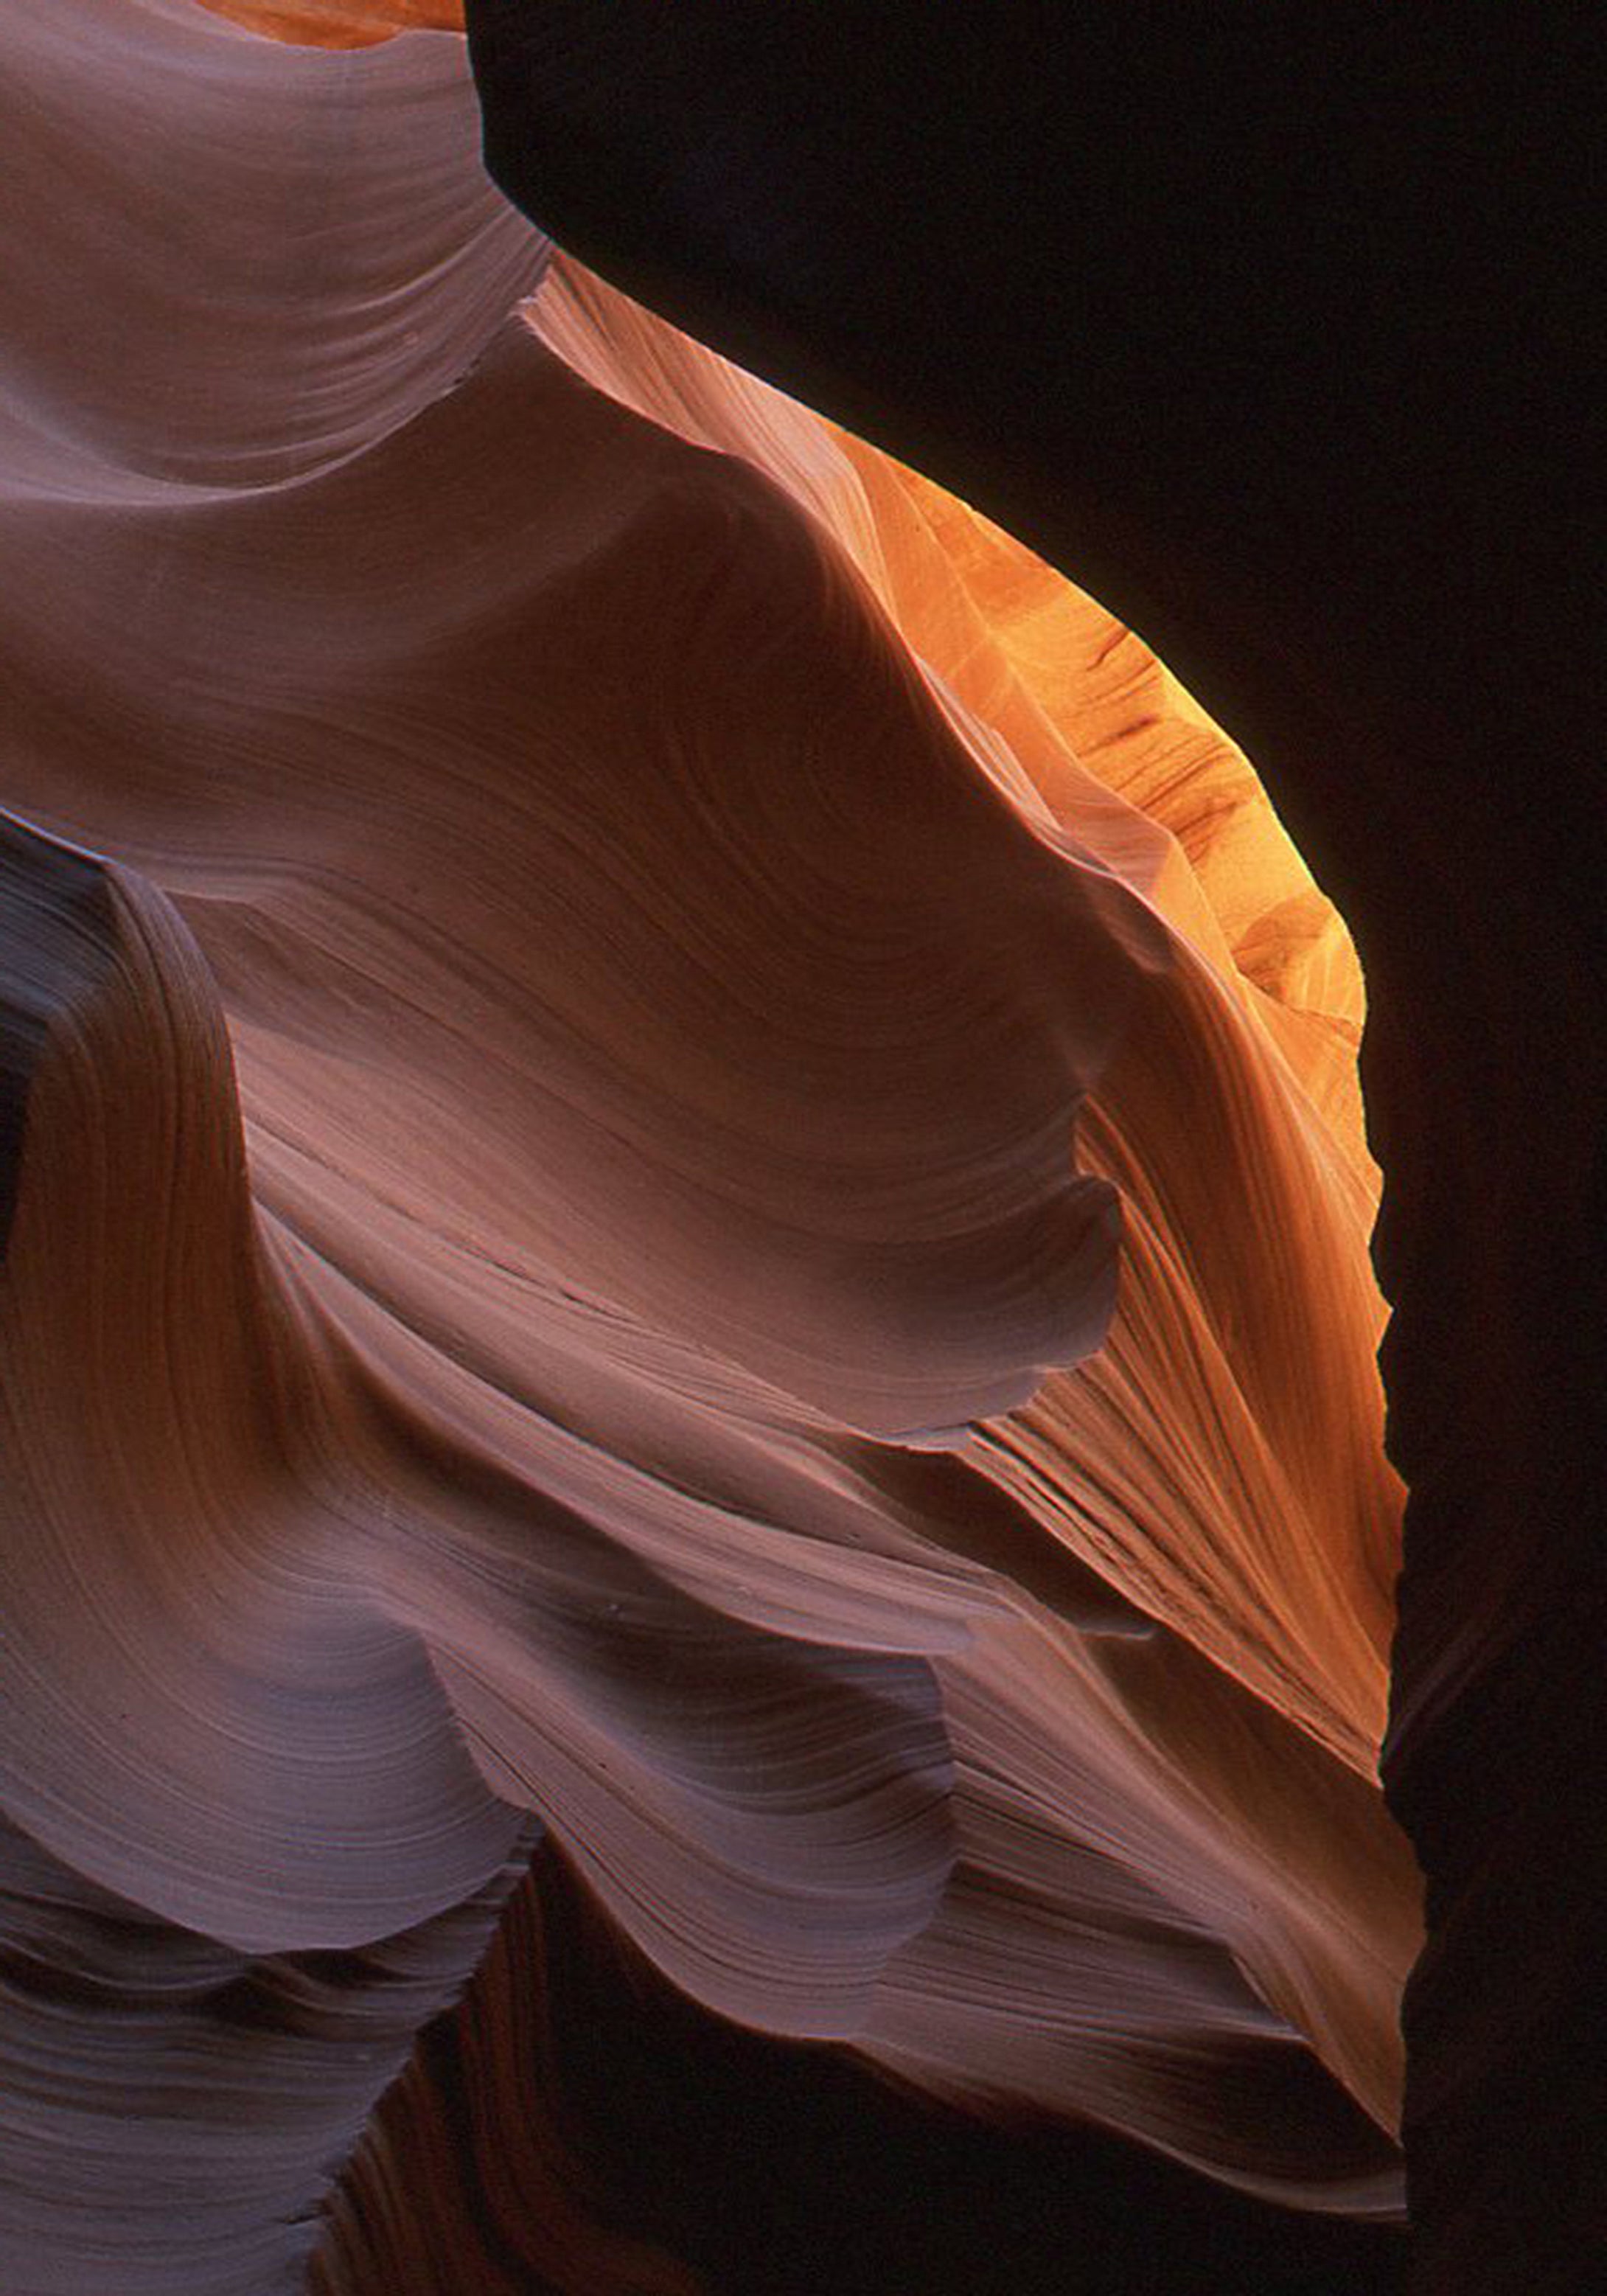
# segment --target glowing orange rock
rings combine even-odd
[[[463,29],[462,0],[285,0],[285,4],[275,4],[275,0],[198,0],[215,13],[265,37],[293,44],[338,48],[372,45],[407,29]]]
[[[1382,1457],[1354,954],[1237,752],[1128,632],[966,507],[701,349],[547,250],[484,186],[457,45],[389,38],[352,60],[259,43],[160,0],[86,0],[78,24],[17,37],[12,150],[74,259],[23,270],[2,488],[14,714],[4,958],[23,1111],[0,1327],[9,1415],[6,1791],[25,1911],[69,1874],[108,1919],[193,1933],[293,1990],[296,1955],[422,1953],[421,2018],[461,1970],[535,1817],[623,1933],[687,1996],[758,2030],[837,2044],[940,2098],[1093,2120],[1252,2193],[1357,2217],[1398,2212],[1397,1995],[1416,1939],[1414,1876],[1375,1787],[1399,1490]],[[50,202],[61,119],[95,126],[97,231]],[[316,2188],[316,2147],[253,2183],[242,2218],[265,2246]],[[127,2288],[128,2228],[114,2212],[81,2258],[84,2288]],[[67,2118],[106,2035],[89,2011],[51,2070]],[[164,2284],[208,2284],[187,2190]],[[182,186],[119,124],[165,117]],[[241,217],[274,218],[242,275]]]

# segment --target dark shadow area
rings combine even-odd
[[[550,2017],[562,2091],[585,2157],[606,2164],[611,2184],[641,2228],[702,2270],[723,2296],[911,2296],[953,2290],[972,2296],[1066,2296],[1083,2290],[1158,2296],[1250,2287],[1269,2296],[1382,2296],[1403,2286],[1404,2236],[1262,2207],[1098,2132],[1055,2129],[1021,2120],[1003,2127],[932,2110],[832,2050],[783,2045],[714,2020],[669,1991],[550,1858],[540,1882],[550,1963]]]
[[[1372,997],[1362,1073],[1386,1192],[1374,1253],[1395,1316],[1384,1352],[1391,1457],[1411,1484],[1386,1784],[1428,1875],[1432,1939],[1406,1999],[1408,2161],[1423,2296],[1492,2296],[1597,2285],[1602,2202],[1579,2144],[1607,2115],[1607,2056],[1591,2046],[1606,1944],[1596,1876],[1607,1720],[1601,1364],[1607,1359],[1607,841],[1595,516],[1595,163],[1584,138],[1604,92],[1600,20],[1581,11],[1472,28],[1454,12],[993,9],[844,12],[734,0],[468,0],[491,171],[512,198],[582,258],[688,330],[932,474],[1009,526],[1135,627],[1248,750],[1296,840],[1356,934]]]
[[[348,2224],[373,2210],[376,2172],[389,2185],[389,2220],[345,2260],[351,2282],[315,2279],[315,2287],[383,2284],[405,2256],[414,2296],[677,2290],[670,2263],[691,2270],[699,2296],[1399,2296],[1407,2257],[1404,2233],[1297,2214],[1245,2199],[1100,2131],[981,2120],[907,2096],[833,2048],[776,2042],[712,2017],[671,1989],[603,1915],[551,1846],[543,1847],[460,2011],[430,2027],[406,2079],[389,2094],[344,2186]]]

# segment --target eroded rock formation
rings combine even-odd
[[[1064,2251],[1007,2223],[911,2247],[897,2187],[981,2159],[1017,2193],[1081,2192],[1086,2285],[1394,2285],[1400,1988],[1419,1945],[1416,1871],[1378,1791],[1401,1487],[1384,1458],[1356,955],[1236,747],[1127,627],[956,496],[689,338],[526,226],[483,178],[464,45],[425,10],[78,0],[10,29],[4,658],[9,710],[0,882],[5,1055],[5,2028],[7,2285],[45,2290],[321,2287],[743,2290],[807,2285],[784,2165],[746,2234],[704,2231],[725,2149],[847,2127],[838,2285],[1030,2285]],[[1043,512],[1041,436],[990,463],[943,398],[860,356],[854,234],[811,239],[809,152],[791,224],[757,196],[787,65],[731,104],[725,45],[685,11],[734,147],[667,140],[632,178],[681,30],[505,9],[476,13],[496,157],[538,217],[658,301],[810,389],[841,362],[823,402],[1013,517],[1064,562],[1092,479]],[[1119,453],[1093,568],[1159,565]],[[1287,757],[1263,628],[1246,685]],[[680,2079],[707,2100],[678,2129],[654,2096]]]
[[[1428,1874],[1431,1941],[1407,1997],[1406,2152],[1421,2286],[1437,2292],[1593,2288],[1600,2266],[1601,1975],[1592,1850],[1599,1800],[1602,1466],[1595,1431],[1603,1338],[1603,813],[1596,783],[1598,533],[1580,483],[1591,402],[1593,162],[1579,127],[1603,91],[1599,26],[1513,19],[1471,45],[1460,22],[1356,18],[1001,9],[980,42],[966,12],[895,12],[865,69],[860,27],[751,7],[541,7],[481,0],[470,12],[495,168],[569,244],[668,314],[980,501],[1136,625],[1249,745],[1280,807],[1357,931],[1372,996],[1365,1057],[1371,1136],[1387,1179],[1375,1254],[1394,1312],[1385,1345],[1391,1456],[1411,1482],[1386,1778]]]

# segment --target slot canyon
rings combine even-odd
[[[777,0],[16,0],[0,29],[0,2289],[29,2296],[1560,2296],[1607,2284],[1603,1405],[1607,839],[1587,497],[1590,160],[1567,122],[1601,82],[1599,33],[1322,12],[803,7]]]

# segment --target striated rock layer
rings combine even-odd
[[[1267,2288],[1394,2278],[1401,1983],[1418,1944],[1415,1872],[1377,1788],[1400,1486],[1383,1457],[1356,955],[1235,748],[1134,635],[974,510],[655,318],[529,229],[484,181],[463,42],[422,32],[353,48],[273,44],[181,0],[75,0],[8,29],[1,664],[8,699],[0,885],[4,1529],[0,2254],[17,2293],[297,2286],[333,2177],[315,2285],[713,2289],[791,2286],[785,2171],[748,2249],[697,2229],[687,2199],[776,2095],[800,2147],[833,2100],[864,2161],[842,2203],[878,2272],[973,2288],[1054,2263],[1005,2238],[897,2246],[893,2184],[1027,2152],[1040,2192],[1080,2174],[1104,2285],[1177,2274],[1229,2225]],[[617,2129],[565,1988],[621,2038]],[[701,2069],[719,2139],[650,2102]],[[250,12],[263,29],[307,34],[307,8]],[[409,2046],[479,1969],[455,2021]]]
[[[1595,168],[1578,125],[1601,99],[1603,49],[1595,20],[1513,21],[1475,45],[1449,19],[1166,20],[1159,11],[999,10],[891,12],[871,52],[846,13],[627,1],[611,8],[472,0],[468,13],[496,173],[573,249],[694,331],[965,490],[1137,624],[1242,737],[1357,930],[1373,998],[1365,1056],[1373,1140],[1387,1175],[1377,1258],[1395,1312],[1386,1347],[1391,1456],[1411,1481],[1386,1777],[1429,1877],[1430,1943],[1408,1991],[1406,2141],[1421,2288],[1437,2292],[1593,2289],[1600,2279],[1603,1966],[1594,1850],[1601,1797],[1603,1181],[1607,1108],[1601,892],[1607,855],[1599,782],[1598,529],[1585,513]]]

